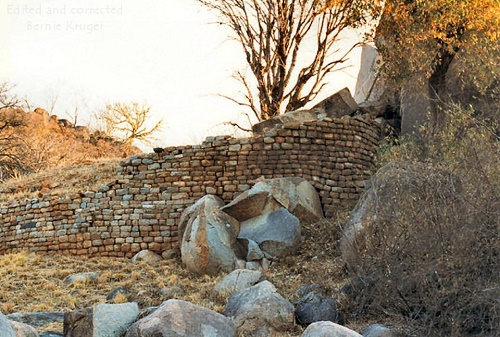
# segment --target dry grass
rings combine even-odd
[[[61,166],[39,172],[8,180],[4,182],[0,182],[0,202],[5,202],[18,199],[30,198],[40,196],[47,193],[54,194],[62,194],[88,190],[94,190],[99,186],[113,180],[116,176],[116,169],[122,159],[116,158],[109,159],[91,160],[83,163]]]
[[[0,304],[0,310],[5,314],[16,312],[26,313],[39,311],[60,312],[106,303],[106,297],[114,289],[120,286],[129,290],[125,298],[117,298],[113,302],[136,301],[141,308],[158,305],[170,298],[162,289],[175,286],[181,288],[182,292],[175,292],[175,298],[189,301],[222,313],[227,299],[219,297],[213,291],[214,286],[223,276],[216,277],[198,276],[186,271],[177,260],[163,261],[152,264],[141,263],[133,264],[128,259],[110,258],[88,258],[59,255],[40,255],[25,252],[0,256]],[[291,301],[297,300],[295,293],[302,285],[319,283],[334,295],[343,281],[343,273],[336,243],[339,236],[336,222],[324,221],[304,228],[305,236],[298,255],[284,258],[276,262],[266,273],[268,279],[275,284],[282,295]],[[96,283],[66,285],[63,280],[71,274],[81,272],[97,272],[101,275]],[[277,336],[300,336],[303,328],[296,326],[289,331]],[[39,331],[63,331],[60,323],[42,327]],[[352,327],[359,327],[358,322],[350,322]],[[340,214],[341,218],[347,216],[345,212]]]

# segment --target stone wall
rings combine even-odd
[[[237,139],[223,136],[207,138],[201,145],[166,148],[163,152],[131,157],[122,163],[117,172],[117,180],[95,190],[66,196],[44,195],[41,199],[20,200],[0,205],[0,254],[25,249],[41,252],[57,251],[71,254],[93,256],[131,256],[142,249],[148,249],[161,253],[177,248],[177,224],[184,209],[206,194],[215,194],[227,202],[243,191],[248,189],[259,177],[272,178],[291,176],[300,176],[310,181],[319,192],[326,216],[331,216],[340,207],[352,205],[364,189],[365,181],[369,178],[375,150],[379,140],[379,127],[375,122],[356,117],[290,124],[258,137]]]

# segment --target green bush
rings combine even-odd
[[[449,111],[450,125],[438,135],[422,144],[418,144],[413,140],[405,140],[398,146],[382,149],[379,155],[380,163],[400,165],[399,174],[390,178],[390,201],[386,198],[377,205],[377,215],[365,229],[364,234],[352,243],[357,263],[352,276],[370,280],[369,285],[356,293],[350,309],[362,315],[385,315],[389,318],[403,320],[422,336],[500,336],[500,144],[494,123],[473,119],[473,112],[456,107]]]

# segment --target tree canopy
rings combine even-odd
[[[433,114],[438,115],[439,103],[448,101],[446,77],[452,63],[459,58],[461,62],[460,75],[465,82],[472,82],[478,87],[486,89],[499,74],[500,0],[387,0],[381,20],[377,29],[377,46],[383,57],[384,63],[383,68],[389,77],[399,80],[409,78],[417,74],[424,75],[427,81]]]

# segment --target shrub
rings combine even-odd
[[[385,315],[408,321],[421,336],[500,336],[500,145],[495,126],[473,118],[473,112],[455,107],[449,113],[451,124],[420,151],[405,151],[409,149],[422,148],[414,143],[385,150],[380,157],[386,163],[392,163],[397,167],[396,174],[390,178],[390,183],[381,185],[385,192],[377,204],[374,217],[352,244],[357,264],[353,271],[354,277],[371,280],[350,304],[355,311],[364,315]],[[402,161],[400,155],[395,155],[398,151],[404,155]]]

